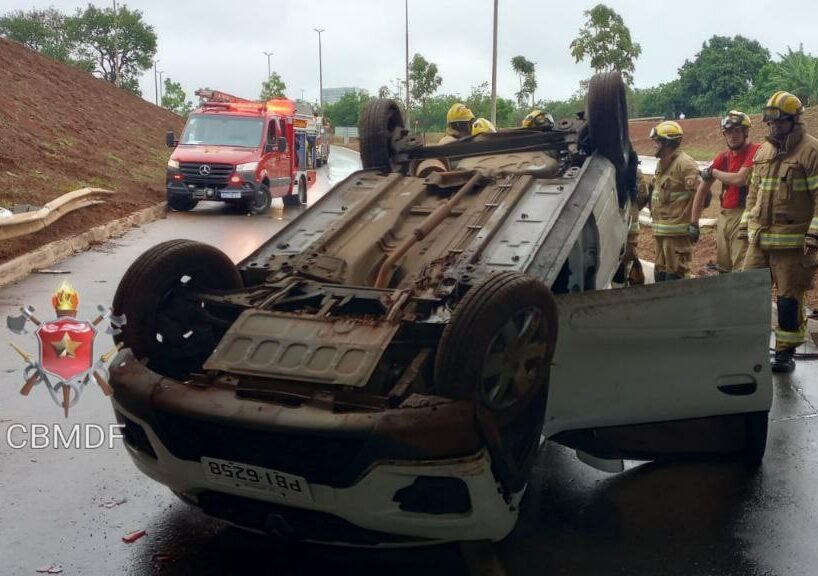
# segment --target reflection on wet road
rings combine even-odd
[[[26,575],[50,563],[60,563],[66,576],[152,575],[309,574],[520,574],[585,574],[750,575],[814,573],[818,558],[813,536],[818,532],[818,411],[818,361],[803,361],[792,378],[778,378],[767,456],[762,469],[754,473],[725,462],[632,465],[621,475],[609,475],[586,467],[568,449],[547,443],[534,470],[516,530],[502,544],[443,545],[421,550],[373,551],[284,543],[241,531],[202,515],[138,472],[122,447],[93,449],[11,449],[5,438],[9,425],[64,422],[60,411],[41,389],[26,398],[19,395],[22,362],[4,342],[9,339],[30,349],[30,336],[0,336],[0,575]],[[218,204],[202,203],[193,213],[175,214],[59,264],[81,293],[80,316],[93,316],[96,304],[109,304],[124,269],[147,247],[170,238],[185,237],[212,243],[238,261],[299,212],[276,203],[269,216],[249,217]],[[61,277],[39,275],[0,290],[0,317],[15,312],[20,305],[33,304],[47,312],[49,298]],[[96,388],[88,390],[65,424],[113,423],[111,405]],[[310,200],[355,169],[355,154],[335,148]],[[122,535],[144,529],[147,535],[131,545],[121,542]],[[100,335],[100,350],[110,347],[110,336]]]

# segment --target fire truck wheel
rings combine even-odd
[[[627,170],[631,154],[631,146],[629,138],[627,106],[625,86],[619,72],[612,71],[596,74],[592,77],[589,84],[587,103],[587,112],[589,135],[594,149],[611,161],[619,174]]]
[[[228,290],[242,287],[242,279],[235,264],[221,251],[211,246],[189,240],[172,240],[157,245],[143,253],[128,269],[119,284],[113,302],[114,314],[125,315],[126,321],[120,334],[114,336],[114,341],[130,348],[138,359],[148,361],[148,366],[158,373],[173,377],[181,377],[199,369],[215,347],[232,321],[225,312],[205,305],[189,293],[193,291]]]
[[[368,102],[362,112],[359,124],[360,150],[361,161],[363,169],[382,168],[389,168],[395,152],[394,147],[394,141],[402,135],[405,126],[403,117],[399,106],[393,99],[377,98]]]
[[[494,274],[470,290],[457,306],[442,335],[436,356],[434,378],[439,393],[446,396],[474,401],[478,421],[491,454],[497,476],[508,490],[517,491],[524,486],[529,468],[536,454],[545,414],[550,366],[557,340],[557,309],[552,293],[542,281],[530,275],[513,272]]]
[[[301,205],[306,205],[308,201],[307,192],[307,187],[305,179],[301,178],[298,185],[298,200]]]
[[[263,214],[267,212],[271,204],[271,198],[268,186],[265,184],[261,184],[258,189],[252,200],[248,202],[247,208],[249,213],[256,214]]]
[[[172,197],[168,197],[168,205],[172,210],[181,212],[185,211],[189,211],[196,207],[198,203],[198,200],[184,198]]]

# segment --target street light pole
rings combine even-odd
[[[165,72],[161,70],[158,72],[159,76],[159,92],[160,106],[162,105],[163,91],[162,81],[162,77],[164,73]]]
[[[326,29],[321,29],[313,28],[318,33],[319,45],[319,105],[322,117],[324,112],[323,109],[323,87],[322,64],[322,51],[321,34]]]
[[[157,65],[159,61],[160,60],[155,60],[154,63],[154,71],[155,91],[155,95],[156,105],[159,106],[159,88],[157,72]]]
[[[494,0],[493,36],[492,69],[491,92],[491,106],[490,119],[492,123],[496,125],[496,104],[497,94],[496,90],[497,72],[497,54],[498,32],[498,0]]]
[[[406,97],[406,125],[411,129],[411,125],[409,117],[410,103],[409,65],[409,36],[408,13],[408,0],[405,0],[405,75]]]
[[[271,68],[270,57],[275,53],[271,52],[263,52],[267,57],[267,61],[268,75],[267,77],[268,81],[271,76]]]

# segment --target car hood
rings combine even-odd
[[[222,163],[235,165],[255,161],[259,158],[259,148],[246,148],[219,146],[193,145],[179,145],[172,154],[171,159],[181,162]]]

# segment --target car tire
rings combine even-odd
[[[114,336],[114,341],[131,349],[137,360],[148,360],[148,367],[161,374],[178,378],[199,369],[220,340],[229,322],[221,326],[202,320],[197,312],[202,309],[201,303],[181,298],[175,290],[191,287],[198,289],[230,290],[242,287],[242,279],[235,264],[221,251],[211,246],[189,240],[172,240],[154,246],[145,252],[131,264],[119,284],[113,300],[113,314],[125,316],[126,322],[120,333]]]
[[[249,201],[247,205],[247,211],[252,214],[259,215],[266,213],[269,209],[272,201],[268,185],[266,184],[261,184],[253,197],[253,200]]]
[[[198,205],[198,200],[188,198],[172,197],[168,197],[167,201],[170,208],[175,211],[185,212],[193,209]]]
[[[550,290],[542,281],[532,276],[515,272],[503,272],[492,276],[471,289],[457,306],[441,337],[435,361],[435,383],[441,395],[474,401],[479,422],[490,451],[496,474],[508,491],[516,492],[525,485],[528,471],[536,455],[545,414],[550,366],[557,340],[557,308]]]
[[[402,135],[405,125],[403,116],[399,106],[393,99],[378,98],[369,101],[363,109],[359,123],[360,155],[363,169],[386,169],[390,168],[395,153],[393,145],[394,140]]]
[[[307,191],[307,187],[306,182],[304,178],[300,178],[298,186],[298,196],[299,204],[304,205],[308,203]]]
[[[757,468],[761,465],[766,449],[768,430],[769,411],[747,414],[745,418],[745,444],[741,453],[741,462],[751,469]]]
[[[590,81],[587,98],[586,111],[590,140],[593,148],[613,163],[617,173],[624,173],[628,168],[631,157],[631,146],[629,138],[627,105],[625,85],[619,72],[613,71],[593,75]]]

